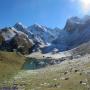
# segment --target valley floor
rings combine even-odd
[[[77,59],[70,60],[64,61],[60,64],[49,66],[46,67],[41,69],[33,70],[21,70],[9,81],[7,82],[12,86],[14,83],[18,88],[18,90],[90,90],[90,55],[86,55],[82,57]]]
[[[67,51],[63,52],[55,53],[53,55],[52,51],[51,53],[43,54],[40,52],[35,52],[27,56],[27,57],[31,57],[41,59],[45,58],[50,57],[53,59],[60,59],[58,58],[64,57],[71,56],[71,51]]]

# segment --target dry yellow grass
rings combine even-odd
[[[8,52],[2,51],[4,52],[0,51],[0,80],[1,82],[5,80],[9,79],[19,70],[20,70],[22,65],[23,65],[25,58],[25,57],[18,53],[18,54],[15,52]]]

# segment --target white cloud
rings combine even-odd
[[[78,7],[79,7],[83,14],[88,14],[90,11],[90,0],[69,0],[73,3],[77,3]]]

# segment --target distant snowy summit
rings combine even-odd
[[[28,34],[29,38],[34,39],[32,40],[37,41],[41,43],[46,44],[50,43],[57,38],[58,34],[59,36],[60,29],[51,29],[45,26],[37,24],[35,24],[31,26],[27,27],[20,23],[16,23],[14,26],[14,28],[15,28],[19,31],[21,31],[27,34]]]

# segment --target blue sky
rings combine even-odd
[[[90,0],[0,0],[0,27],[8,26],[13,25],[17,22],[21,22],[25,25],[29,26],[35,23],[36,23],[40,24],[45,25],[52,28],[56,27],[63,28],[65,25],[67,18],[71,17],[72,16],[77,16],[81,17],[86,14],[89,14],[89,9],[87,8],[90,8],[89,6],[90,2],[89,2]]]

